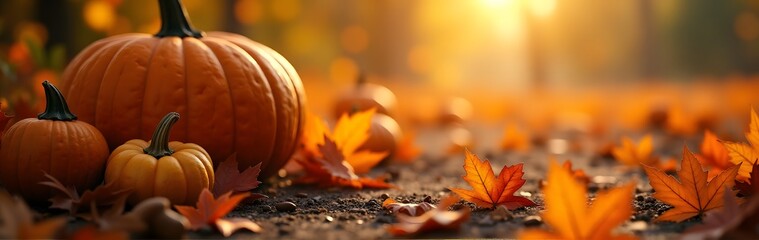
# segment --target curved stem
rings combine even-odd
[[[70,121],[77,120],[77,116],[70,112],[66,100],[58,89],[48,81],[44,81],[42,84],[45,92],[46,102],[46,107],[44,112],[38,115],[38,119],[45,120],[66,121]]]
[[[160,9],[161,19],[161,28],[159,32],[154,35],[157,37],[166,37],[170,36],[179,37],[188,37],[201,38],[204,34],[203,32],[193,28],[187,16],[187,13],[180,0],[158,0]]]
[[[144,153],[148,154],[158,159],[159,158],[173,154],[173,150],[169,148],[168,142],[169,136],[170,131],[172,127],[179,119],[179,114],[175,112],[171,112],[164,116],[158,124],[153,134],[150,145],[144,149]]]

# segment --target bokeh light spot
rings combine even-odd
[[[95,30],[99,31],[103,31],[107,30],[115,24],[116,20],[115,11],[112,5],[106,1],[98,0],[94,0],[86,3],[84,7],[83,16],[85,21],[88,26]]]
[[[263,6],[259,0],[237,0],[234,10],[235,12],[235,17],[237,21],[243,24],[253,24],[260,21],[263,17]]]

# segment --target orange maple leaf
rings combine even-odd
[[[411,162],[417,158],[420,154],[421,150],[415,143],[415,137],[416,137],[414,132],[407,132],[402,138],[397,145],[396,150],[394,157],[396,161],[401,162],[407,163]]]
[[[751,118],[749,127],[749,131],[744,135],[750,144],[730,142],[722,142],[729,152],[730,160],[733,164],[738,164],[743,163],[738,171],[737,180],[743,182],[748,183],[753,167],[753,165],[757,164],[757,159],[759,159],[759,118],[752,107],[751,114]]]
[[[307,153],[318,153],[318,146],[324,144],[324,136],[331,134],[325,122],[321,118],[310,112],[306,116],[306,120],[304,126],[304,132],[302,138],[303,147]]]
[[[738,171],[738,166],[734,166],[727,169],[710,181],[707,181],[707,173],[703,171],[702,167],[694,155],[690,152],[686,146],[683,150],[683,159],[681,163],[681,168],[677,173],[679,181],[673,177],[660,170],[650,166],[644,165],[644,169],[649,178],[650,184],[655,190],[653,197],[674,207],[661,215],[654,221],[671,221],[680,222],[710,210],[722,207],[724,202],[721,196],[725,188],[731,189],[735,184],[734,180]]]
[[[190,221],[190,229],[197,230],[206,227],[214,227],[220,231],[225,237],[229,237],[231,234],[240,229],[247,229],[253,232],[259,232],[262,230],[260,226],[248,219],[244,218],[237,218],[221,219],[236,207],[241,201],[249,196],[249,193],[244,193],[232,195],[231,191],[215,199],[213,195],[208,189],[204,189],[200,195],[196,207],[188,206],[175,206],[176,210]]]
[[[469,219],[471,211],[468,207],[457,211],[448,211],[449,207],[459,201],[459,198],[454,196],[448,196],[441,201],[437,208],[426,212],[420,216],[409,216],[405,214],[395,214],[399,223],[389,226],[388,231],[393,235],[398,236],[413,235],[431,231],[442,230],[454,230],[459,228],[461,224]]]
[[[710,180],[726,169],[735,165],[730,161],[730,157],[726,148],[712,132],[706,129],[700,148],[702,152],[696,156],[702,165],[710,167],[707,180]]]
[[[418,216],[436,208],[436,206],[432,204],[426,202],[418,203],[400,203],[391,198],[387,198],[382,204],[383,208],[390,210],[393,213],[400,213],[407,214],[410,216]]]
[[[317,184],[322,187],[341,186],[351,187],[359,189],[364,188],[391,188],[395,186],[384,182],[384,179],[378,179],[362,178],[355,174],[354,169],[345,159],[342,152],[338,148],[337,144],[326,135],[323,135],[323,145],[318,145],[320,156],[311,158],[294,158],[304,169],[307,175],[295,181],[298,183],[309,184]]]
[[[628,137],[623,137],[621,146],[612,148],[612,156],[620,162],[628,166],[639,166],[643,164],[663,169],[667,171],[674,170],[675,164],[673,160],[665,161],[663,164],[658,157],[653,155],[653,137],[649,134],[647,134],[639,141],[637,145]]]
[[[488,160],[481,160],[467,149],[465,150],[466,156],[464,166],[466,174],[462,177],[473,189],[450,188],[450,190],[466,200],[484,208],[494,208],[500,205],[504,205],[510,210],[525,206],[533,206],[536,204],[529,199],[519,196],[512,195],[526,182],[523,178],[523,163],[511,166],[504,166],[497,178]]]
[[[513,124],[508,124],[504,130],[503,136],[500,145],[502,150],[513,150],[523,152],[528,152],[531,146],[529,136],[524,132],[518,129],[516,125],[512,123]]]
[[[534,229],[524,231],[519,234],[519,239],[634,239],[634,236],[626,235],[613,235],[613,229],[629,219],[633,212],[633,203],[632,198],[636,183],[630,183],[598,194],[592,204],[588,207],[587,191],[585,186],[579,182],[567,171],[555,161],[551,161],[548,176],[548,184],[544,190],[546,211],[541,215],[546,222],[554,231]]]
[[[346,113],[342,115],[335,126],[334,131],[330,132],[323,121],[313,114],[308,114],[304,129],[303,145],[308,157],[320,157],[319,146],[324,144],[324,135],[334,140],[337,146],[341,151],[347,162],[354,168],[354,172],[358,174],[367,173],[382,160],[388,155],[388,151],[382,152],[373,152],[366,150],[357,151],[358,148],[364,144],[371,134],[371,120],[377,110],[373,108],[368,110],[349,115]]]

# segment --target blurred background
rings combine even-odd
[[[750,106],[759,104],[759,96],[750,89],[759,89],[755,75],[759,70],[759,1],[745,0],[645,0],[627,1],[563,0],[236,0],[217,1],[183,0],[194,25],[201,30],[235,32],[271,47],[286,57],[295,66],[304,82],[312,111],[328,116],[339,90],[349,88],[361,74],[370,82],[386,86],[400,98],[398,119],[404,125],[430,122],[440,118],[441,111],[459,111],[460,117],[495,126],[511,123],[536,131],[564,126],[587,130],[621,129],[637,131],[659,124],[669,131],[692,135],[707,127],[740,136],[748,119]],[[2,0],[0,4],[0,99],[4,108],[20,101],[34,105],[41,93],[37,88],[43,79],[57,79],[65,64],[90,43],[109,36],[131,32],[156,33],[160,25],[157,2],[153,0]]]

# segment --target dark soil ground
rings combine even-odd
[[[395,222],[395,217],[380,206],[388,196],[402,202],[418,203],[425,201],[436,203],[445,195],[451,194],[447,187],[459,187],[470,188],[462,179],[464,153],[437,156],[427,153],[411,164],[385,164],[378,167],[370,175],[385,175],[399,188],[384,190],[323,189],[310,186],[286,186],[287,180],[280,179],[272,180],[255,191],[268,195],[269,198],[242,204],[229,216],[251,218],[263,227],[264,231],[256,234],[245,232],[238,233],[232,237],[268,239],[280,238],[291,239],[367,239],[392,238],[386,228]],[[418,238],[515,238],[520,230],[531,227],[546,228],[539,216],[543,206],[538,182],[545,177],[548,162],[547,149],[538,148],[526,154],[511,153],[477,152],[479,156],[490,159],[496,172],[505,164],[509,165],[524,162],[526,183],[518,194],[529,198],[537,203],[537,207],[522,208],[512,211],[514,219],[497,221],[490,217],[491,210],[476,208],[473,204],[462,201],[452,207],[467,205],[473,209],[470,220],[458,231],[448,232],[434,232],[409,237]],[[591,200],[596,192],[633,180],[638,184],[634,198],[635,211],[631,219],[619,228],[619,232],[625,232],[648,238],[673,238],[685,229],[700,222],[700,218],[681,223],[653,223],[653,219],[670,207],[651,197],[651,189],[640,169],[623,169],[612,159],[594,156],[586,151],[580,151],[586,153],[568,153],[560,156],[564,159],[571,159],[576,168],[584,169],[591,178],[589,193]],[[219,234],[208,231],[192,233],[192,238],[220,238]],[[275,204],[292,201],[297,207],[291,211],[278,211]],[[668,148],[674,152],[682,151],[682,140]],[[432,141],[423,137],[420,141]]]

